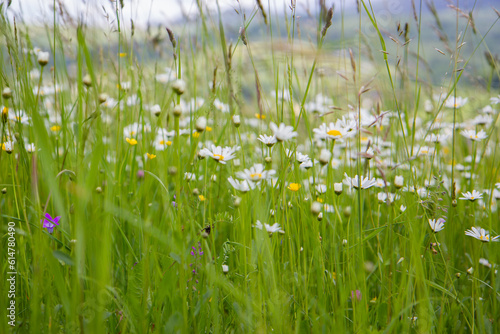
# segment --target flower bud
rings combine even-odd
[[[316,216],[318,216],[321,211],[322,207],[320,202],[314,201],[311,205],[311,213]]]
[[[156,116],[156,117],[160,116],[161,112],[161,107],[157,104],[156,104],[152,106],[150,110],[152,114]]]
[[[340,195],[342,193],[343,189],[343,184],[341,183],[334,183],[334,190],[337,195]]]
[[[102,188],[100,187],[98,187],[95,189],[98,194],[102,193]]]
[[[330,160],[332,154],[327,150],[325,149],[323,149],[320,154],[319,161],[322,165],[327,165]]]
[[[265,160],[266,164],[268,164],[272,163],[272,158],[270,156],[266,156],[264,160]]]
[[[237,128],[239,127],[241,123],[240,117],[239,115],[235,115],[232,117],[233,125]]]
[[[175,93],[179,95],[181,95],[185,92],[186,88],[186,82],[180,79],[178,79],[173,83],[172,88]]]
[[[107,101],[108,97],[109,96],[105,93],[101,93],[100,95],[99,93],[98,100],[100,104],[101,102],[101,104]]]
[[[202,116],[197,119],[195,125],[196,131],[200,132],[200,133],[204,131],[206,128],[207,122],[206,118]]]
[[[457,201],[458,200],[454,199],[452,201],[452,206],[455,207],[457,206]]]
[[[200,192],[198,188],[195,188],[192,190],[192,194],[196,196],[199,196],[200,194]]]
[[[180,105],[176,105],[173,110],[173,115],[176,117],[178,117],[182,115],[182,107]]]
[[[321,212],[320,212],[317,217],[318,222],[319,221],[322,221],[323,217],[323,213]]]
[[[11,98],[12,94],[12,92],[10,88],[9,87],[5,87],[2,92],[2,95],[4,99],[8,99]]]
[[[239,197],[235,197],[234,201],[233,203],[236,208],[238,208],[240,206],[241,202],[242,199]]]
[[[37,62],[38,60],[39,65],[43,66],[42,67],[48,64],[50,55],[49,54],[48,52],[39,51],[38,53],[38,57]]]
[[[343,211],[344,216],[347,218],[348,218],[352,215],[351,214],[352,211],[350,206],[347,206]]]
[[[85,86],[90,87],[92,84],[92,80],[90,75],[88,74],[83,77],[82,82]]]
[[[469,267],[471,268],[467,269],[467,273],[470,275],[472,275],[474,271],[473,267]]]
[[[174,166],[170,166],[168,170],[169,175],[173,176],[177,174],[177,168]]]
[[[404,177],[399,175],[398,175],[396,176],[395,177],[394,184],[396,188],[400,189],[401,188],[404,186]]]
[[[229,268],[228,265],[222,265],[222,270],[224,274],[225,272],[225,274],[229,272]]]
[[[7,188],[2,188],[1,192],[2,194],[6,194],[7,192]]]

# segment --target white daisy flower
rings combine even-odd
[[[348,138],[352,137],[357,133],[349,127],[344,127],[342,121],[339,120],[335,123],[332,122],[327,125],[326,123],[321,124],[318,128],[312,129],[316,137],[322,139],[332,139],[332,140]]]
[[[235,152],[239,150],[240,148],[239,146],[231,147],[225,147],[223,148],[220,146],[211,145],[211,150],[207,148],[205,148],[200,151],[200,155],[207,157],[208,156],[219,162],[219,163],[226,164],[227,161],[232,159],[235,158]]]
[[[239,181],[239,180],[234,179],[231,177],[228,178],[229,183],[233,186],[233,188],[241,192],[245,193],[255,188],[255,184],[253,182],[246,180]]]
[[[473,190],[472,193],[468,191],[469,192],[463,193],[461,194],[464,196],[459,198],[459,199],[464,200],[474,201],[478,199],[482,199],[482,193],[479,192],[475,190]]]
[[[480,130],[477,134],[475,130],[464,130],[460,132],[463,136],[473,141],[479,141],[483,140],[488,137],[487,136],[486,132],[484,130]]]
[[[265,223],[263,225],[258,219],[255,224],[254,227],[262,230],[265,226],[266,231],[271,234],[276,232],[283,233],[285,232],[282,230],[281,230],[280,224],[276,223],[272,225],[269,225]]]
[[[499,104],[500,102],[500,95],[496,96],[498,97],[494,97],[490,98],[490,100],[491,104]]]
[[[297,136],[298,135],[296,131],[295,132],[293,126],[288,126],[283,123],[282,122],[279,126],[272,122],[271,122],[269,126],[277,140],[280,141],[285,141],[293,138]]]
[[[260,135],[257,139],[269,147],[272,147],[277,141],[276,137],[274,136]]]
[[[483,242],[496,242],[500,241],[500,236],[493,237],[490,241],[490,237],[489,232],[480,227],[472,227],[471,230],[466,230],[464,234],[475,238]]]
[[[244,169],[244,171],[240,171],[236,173],[236,176],[241,179],[256,182],[268,179],[268,178],[276,173],[276,171],[272,170],[265,170],[265,166],[263,164],[257,163],[248,169]]]
[[[357,175],[353,178],[349,177],[346,173],[343,174],[345,175],[344,184],[345,184],[351,187],[353,187],[357,189],[361,188],[362,189],[367,189],[377,184],[377,182],[374,178],[370,179],[368,179],[368,177],[361,178],[361,183],[358,175]]]
[[[446,222],[445,219],[441,218],[436,219],[429,219],[429,224],[434,233],[436,233],[444,229],[444,223]]]
[[[455,98],[450,96],[445,102],[445,107],[453,109],[453,108],[457,108],[457,109],[463,106],[467,103],[468,99],[468,98],[457,97]]]

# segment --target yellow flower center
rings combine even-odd
[[[335,136],[342,137],[342,135],[340,131],[334,129],[330,130],[326,133],[331,136]]]
[[[288,189],[290,189],[292,191],[298,191],[301,187],[301,185],[297,183],[290,183],[288,187]]]
[[[201,135],[200,134],[199,132],[194,132],[192,136],[194,137],[192,138],[197,138]]]
[[[474,200],[475,197],[473,196],[469,197],[472,199],[470,200]]]
[[[256,118],[261,119],[265,119],[266,117],[266,115],[263,115],[262,113],[262,115],[258,113],[256,113],[255,116]]]
[[[119,57],[122,58],[127,56],[127,53],[119,53]]]
[[[214,154],[213,157],[218,160],[221,161],[225,160],[224,159],[224,156],[218,154]]]
[[[256,177],[261,178],[262,178],[262,174],[260,173],[252,173],[254,174],[250,174],[250,176],[252,179]]]
[[[147,154],[148,159],[152,159],[156,158],[156,155],[148,153]]]
[[[62,128],[58,125],[55,125],[51,127],[50,130],[54,132],[56,132],[60,130]]]

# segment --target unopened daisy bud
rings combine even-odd
[[[315,201],[311,203],[311,213],[316,216],[321,212],[322,207],[320,203]]]
[[[233,203],[236,208],[238,208],[240,206],[241,202],[242,199],[239,197],[235,197],[234,201]]]
[[[323,212],[320,212],[317,217],[318,222],[319,221],[322,221],[323,217]]]
[[[330,160],[332,154],[327,150],[325,149],[323,149],[320,154],[319,161],[322,165],[327,165]]]
[[[195,188],[192,190],[192,194],[196,196],[199,196],[200,194],[200,192],[198,188]]]
[[[272,163],[272,158],[270,156],[266,156],[264,160],[265,160],[266,164],[268,164]]]
[[[201,154],[200,151],[198,151],[197,156],[199,160],[201,160],[205,159],[205,155]]]
[[[177,174],[177,168],[174,166],[170,166],[168,170],[169,175],[173,176]]]
[[[395,177],[394,184],[396,188],[400,189],[401,188],[404,186],[404,177],[399,175],[398,175],[396,176]]]
[[[453,200],[452,201],[452,206],[455,207],[457,206],[457,200],[455,199]]]
[[[288,202],[288,207],[291,208],[293,207],[293,205],[291,201]]]
[[[48,64],[49,60],[49,56],[50,56],[48,52],[39,51],[37,60],[38,62],[42,67]]]
[[[2,188],[1,192],[2,194],[6,194],[7,192],[7,188]]]
[[[175,93],[179,95],[181,95],[185,92],[186,88],[186,82],[181,79],[178,79],[173,83],[172,88]]]
[[[343,189],[343,184],[341,183],[334,183],[334,190],[337,195],[340,195],[342,193]]]
[[[235,115],[232,117],[232,121],[235,127],[237,128],[239,127],[241,123],[240,117],[239,115]]]
[[[275,213],[275,211],[276,210],[272,209],[270,211],[270,216],[273,217],[274,217]]]
[[[474,271],[473,267],[469,267],[471,268],[467,269],[467,273],[470,275],[472,275]]]
[[[88,74],[84,76],[82,80],[82,83],[88,87],[92,85],[92,80],[90,75]]]
[[[180,105],[176,105],[173,110],[173,115],[176,117],[178,117],[182,115],[182,107]]]
[[[403,203],[400,207],[400,212],[402,213],[406,210],[406,206],[404,206]]]
[[[196,131],[200,132],[200,133],[204,131],[206,128],[207,122],[206,118],[202,116],[197,119],[195,125]]]
[[[2,96],[4,99],[8,99],[11,98],[12,94],[12,92],[10,88],[9,87],[5,87],[2,92]]]
[[[343,239],[342,243],[345,247],[348,243],[347,239]]]
[[[161,107],[157,104],[156,104],[152,106],[150,110],[152,114],[156,116],[156,117],[160,116],[161,112]]]
[[[459,272],[458,272],[454,275],[458,278],[460,278],[461,277],[461,273]]]
[[[229,268],[228,265],[222,265],[222,269],[223,273],[227,273],[229,272]]]
[[[98,100],[100,104],[101,104],[107,101],[108,97],[109,96],[105,93],[101,93],[100,95],[99,93]]]
[[[349,206],[347,206],[343,211],[344,216],[347,218],[349,218],[351,215],[351,207]]]

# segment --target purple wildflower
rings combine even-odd
[[[43,228],[47,228],[48,233],[52,234],[54,229],[55,225],[59,225],[58,221],[59,221],[61,217],[59,216],[52,218],[49,213],[45,213],[45,219],[41,219],[41,223],[43,224]]]

